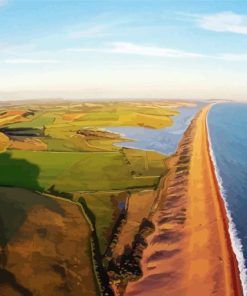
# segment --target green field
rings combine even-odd
[[[54,115],[45,113],[46,114],[44,114],[40,113],[42,114],[37,114],[32,120],[11,124],[11,128],[41,128],[44,126],[49,125],[53,123],[55,119]]]
[[[125,203],[128,194],[124,191],[100,191],[96,192],[82,192],[74,195],[74,201],[78,201],[81,197],[86,201],[87,205],[94,215],[96,220],[96,229],[99,240],[101,252],[103,255],[106,250],[107,245],[109,241],[108,240],[112,230],[112,228],[117,219],[120,212],[119,204],[120,202]]]
[[[15,136],[14,141],[23,141],[31,136],[33,140],[37,139],[44,143],[42,150],[57,152],[112,152],[120,150],[113,144],[125,141],[120,135],[111,133],[111,138],[109,135],[100,133],[100,130],[110,126],[139,126],[151,128],[162,128],[171,126],[173,122],[172,117],[178,114],[176,104],[178,108],[183,103],[153,102],[148,103],[139,101],[141,102],[119,102],[87,103],[63,102],[55,104],[32,104],[3,109],[0,115],[0,128],[8,129],[10,136]],[[35,145],[22,145],[11,143],[9,150],[20,149],[28,151],[39,150]],[[86,130],[91,130],[95,134],[87,135],[82,134]],[[35,135],[31,134],[35,131]]]
[[[143,190],[148,189],[154,190],[157,186],[161,177],[167,173],[167,156],[154,152],[120,147],[114,144],[129,140],[116,133],[107,132],[107,127],[120,126],[138,126],[156,129],[170,126],[174,123],[172,117],[178,114],[177,108],[185,103],[127,101],[125,102],[112,102],[90,103],[79,102],[35,103],[7,108],[0,114],[0,186],[9,186],[18,191],[22,188],[40,192],[46,195],[48,199],[56,200],[70,199],[69,204],[80,203],[83,214],[88,227],[95,227],[99,247],[98,251],[102,259],[107,250],[107,260],[101,261],[106,263],[109,258],[109,245],[113,246],[112,241],[112,232],[119,231],[121,213],[127,208],[129,196],[135,199]],[[29,212],[29,205],[22,196],[16,195],[12,202],[18,201],[21,205],[14,208],[18,223],[12,225],[8,218],[9,204],[6,206],[2,197],[3,216],[8,225],[6,235],[3,239],[7,240],[16,230],[19,222]],[[152,207],[153,197],[147,203],[147,207]],[[88,249],[88,241],[85,241],[84,249]],[[87,253],[86,257],[91,260],[91,254]],[[124,213],[124,217],[128,220],[128,213]],[[31,198],[36,195],[29,191]],[[139,198],[135,205],[139,207]],[[140,222],[143,216],[140,212]],[[33,201],[28,200],[31,206]],[[40,202],[37,198],[34,202]],[[139,225],[135,225],[138,230]]]
[[[151,128],[156,129],[168,127],[173,124],[173,116],[177,115],[179,106],[187,106],[185,102],[153,101],[97,102],[59,101],[51,103],[33,102],[29,104],[8,106],[2,109],[0,115],[0,186],[2,190],[0,194],[0,227],[2,231],[0,238],[0,245],[5,245],[13,238],[17,239],[17,247],[25,232],[19,234],[19,227],[28,219],[33,219],[27,244],[32,242],[37,233],[49,233],[55,248],[63,235],[70,239],[65,239],[63,252],[59,251],[63,255],[70,250],[72,255],[73,267],[81,262],[83,268],[78,265],[78,269],[86,276],[82,279],[93,292],[96,287],[93,278],[101,285],[105,280],[102,272],[108,272],[111,260],[117,256],[121,257],[122,247],[130,246],[137,234],[140,224],[154,206],[159,181],[167,172],[167,156],[156,152],[122,147],[114,144],[134,140],[123,138],[120,134],[107,131],[107,127],[122,126]],[[52,264],[45,251],[42,261],[47,259],[48,267]],[[52,217],[43,215],[46,210],[53,213]],[[75,242],[78,242],[78,248],[69,247]],[[40,230],[41,221],[48,225]],[[78,216],[74,215],[76,210],[79,210]],[[63,271],[65,264],[59,269]],[[42,243],[47,244],[43,237]],[[38,259],[32,266],[39,263]],[[55,253],[55,258],[60,257]],[[33,209],[38,211],[32,213]]]
[[[138,156],[140,162],[134,161],[133,155],[129,162],[126,161],[128,152],[119,151],[115,152],[90,152],[86,153],[72,152],[49,152],[45,151],[39,152],[29,151],[14,150],[0,154],[1,171],[0,172],[0,184],[3,185],[23,187],[35,190],[48,190],[52,185],[56,191],[61,192],[87,191],[108,190],[120,190],[134,188],[141,188],[152,187],[156,185],[159,179],[157,164],[157,159],[154,161],[146,160],[147,156],[141,152]],[[159,170],[159,174],[164,172],[165,166],[160,166]],[[165,157],[158,154],[154,154],[160,158],[161,164]],[[149,163],[143,168],[145,161]],[[155,169],[156,176],[153,174]]]

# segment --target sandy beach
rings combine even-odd
[[[193,295],[207,296],[212,295],[222,296],[243,295],[236,258],[232,248],[228,228],[228,222],[223,201],[221,197],[212,161],[210,155],[206,119],[210,106],[207,106],[200,112],[186,131],[175,155],[171,160],[168,178],[165,182],[161,182],[159,208],[154,215],[155,232],[147,239],[148,247],[144,251],[142,262],[143,276],[140,280],[129,284],[126,291],[126,295],[131,296],[138,295],[157,296],[170,295],[168,296]]]

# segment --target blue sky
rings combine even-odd
[[[80,98],[84,99],[113,98],[139,98],[230,99],[243,100],[247,99],[247,1],[220,1],[208,0],[204,1],[170,0],[110,0],[106,1],[62,0],[0,0],[0,99],[49,98]]]

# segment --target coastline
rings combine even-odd
[[[187,295],[197,295],[242,296],[243,293],[237,259],[233,249],[229,229],[227,212],[222,198],[210,149],[210,140],[207,127],[207,115],[211,105],[203,108],[199,114],[193,120],[180,143],[172,162],[167,182],[160,182],[167,185],[161,188],[162,197],[160,205],[153,218],[155,226],[155,232],[147,239],[148,247],[144,250],[142,262],[143,276],[140,280],[129,284],[125,294],[129,296],[139,295],[143,296],[160,295],[166,291],[166,296]]]
[[[214,152],[212,146],[208,124],[208,113],[205,124],[206,125],[207,141],[208,152],[210,157],[211,168],[218,194],[218,199],[220,206],[222,214],[222,218],[224,223],[226,238],[230,256],[231,264],[231,268],[234,287],[234,291],[238,291],[236,295],[242,295],[246,296],[245,287],[245,276],[241,273],[245,273],[244,258],[242,252],[242,245],[240,240],[237,236],[234,223],[232,220],[230,211],[228,208],[227,202],[224,196],[223,192],[224,188],[221,185],[221,178],[218,172]],[[235,245],[237,240],[239,246]],[[210,108],[213,106],[211,104]],[[211,110],[209,108],[208,112]]]

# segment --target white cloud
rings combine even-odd
[[[4,61],[4,63],[9,64],[56,64],[61,62],[57,60],[41,59],[8,59]]]
[[[204,55],[196,53],[183,51],[181,50],[174,49],[154,46],[147,46],[124,42],[112,42],[109,47],[95,48],[73,48],[67,49],[68,51],[79,52],[92,52],[113,53],[118,54],[137,55],[141,56],[160,57],[184,58],[197,58],[204,57]]]
[[[102,25],[95,25],[83,30],[77,30],[73,31],[68,34],[68,37],[72,39],[79,39],[85,37],[95,37],[104,35],[105,31],[107,27],[108,26]]]
[[[220,12],[218,13],[205,15],[195,14],[183,14],[186,18],[196,22],[198,26],[204,29],[217,32],[228,32],[242,34],[247,34],[247,16],[234,13],[235,12]]]

